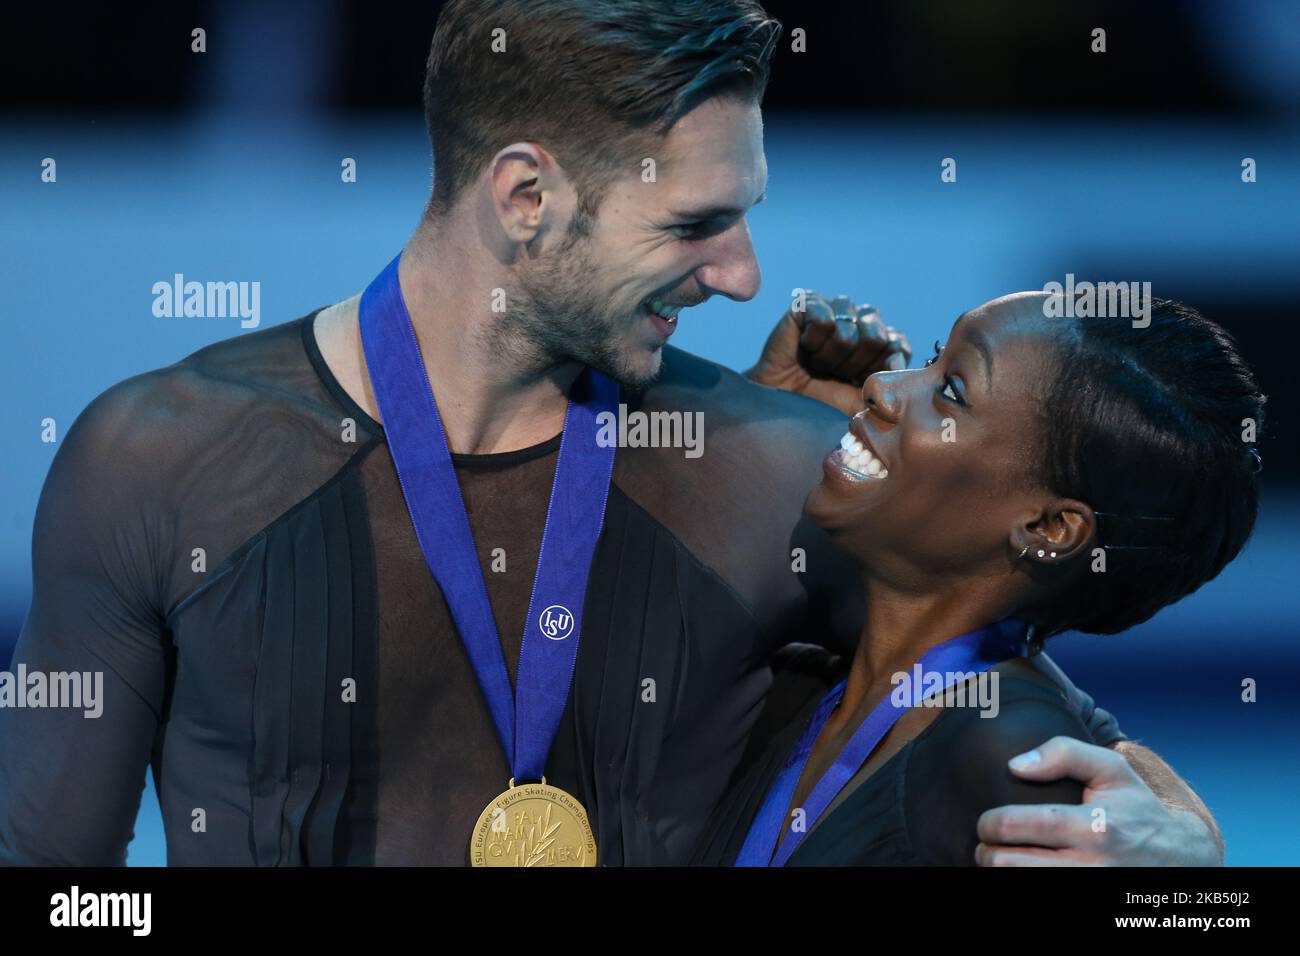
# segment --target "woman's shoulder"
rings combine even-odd
[[[1030,658],[1019,658],[1001,663],[982,675],[983,686],[960,706],[949,707],[914,743],[905,774],[905,805],[913,846],[925,862],[962,864],[973,863],[976,820],[986,810],[1007,804],[1081,803],[1083,787],[1070,779],[1037,784],[1012,775],[1007,761],[1057,736],[1070,736],[1090,743],[1094,741],[1078,712],[1053,677]]]
[[[1002,776],[988,761],[994,757],[1008,759],[1043,742],[1052,736],[1065,735],[1092,742],[1089,731],[1077,709],[1050,673],[1037,665],[1033,658],[1014,658],[999,664],[965,684],[966,694],[949,695],[943,714],[916,739],[916,751],[933,752],[956,769],[968,768],[970,773],[994,777]],[[926,762],[914,753],[913,765],[924,769]],[[961,761],[949,759],[956,753],[965,755]]]

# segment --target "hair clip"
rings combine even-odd
[[[1259,474],[1262,470],[1262,457],[1259,451],[1254,447],[1250,447],[1248,450],[1254,461],[1253,473]]]

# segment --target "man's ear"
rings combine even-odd
[[[1011,529],[1010,542],[1015,555],[1019,555],[1028,548],[1024,558],[1048,564],[1058,564],[1067,560],[1086,548],[1092,542],[1096,521],[1092,508],[1077,499],[1057,498],[1048,501],[1037,511],[1028,514]]]
[[[535,143],[519,142],[505,147],[494,156],[490,167],[488,184],[492,210],[506,240],[510,245],[535,248],[537,241],[549,235],[564,235],[576,205],[576,194],[567,176],[549,152]]]

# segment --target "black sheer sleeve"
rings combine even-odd
[[[166,656],[163,621],[158,601],[161,569],[155,565],[161,527],[150,515],[149,501],[157,495],[156,471],[136,459],[141,424],[150,411],[139,406],[140,387],[126,382],[97,399],[70,429],[48,475],[35,519],[33,553],[34,599],[15,651],[11,672],[39,673],[52,681],[54,673],[80,673],[83,691],[82,707],[0,707],[0,862],[8,864],[123,865],[164,703]]]

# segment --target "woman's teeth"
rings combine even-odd
[[[683,306],[679,304],[669,304],[657,298],[651,298],[644,303],[648,309],[663,318],[668,319],[675,319]]]
[[[864,476],[878,479],[886,479],[889,475],[882,462],[873,455],[862,442],[850,433],[846,433],[841,440],[840,445],[843,452],[842,457],[845,466],[854,471]]]

